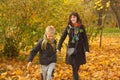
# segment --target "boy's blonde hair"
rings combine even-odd
[[[45,31],[45,35],[50,34],[55,34],[55,30],[54,26],[50,25],[52,26],[48,26]]]
[[[41,47],[42,50],[46,50],[46,46],[49,41],[47,40],[47,36],[45,35],[51,34],[55,34],[55,30],[54,26],[50,25],[52,26],[48,26],[45,30],[44,38],[43,39]],[[55,45],[51,43],[51,44],[55,50]],[[53,41],[54,41],[54,40],[53,39]]]

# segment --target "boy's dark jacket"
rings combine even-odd
[[[56,50],[53,50],[53,47],[48,43],[47,42],[46,49],[47,50],[43,50],[42,51],[41,46],[43,39],[39,41],[35,47],[31,50],[30,55],[28,59],[29,62],[33,62],[32,61],[34,57],[37,53],[38,51],[39,53],[39,61],[41,65],[47,65],[51,63],[52,62],[56,62]],[[54,42],[56,46],[56,39]]]

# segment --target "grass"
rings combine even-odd
[[[104,28],[103,31],[103,36],[116,37],[120,37],[120,29],[116,28]]]
[[[103,29],[104,33],[120,33],[120,29],[116,28],[105,28]]]

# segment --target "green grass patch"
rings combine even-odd
[[[103,36],[114,37],[120,37],[120,29],[116,28],[104,28],[103,31]]]
[[[120,33],[120,29],[116,28],[104,28],[103,31],[105,33]]]

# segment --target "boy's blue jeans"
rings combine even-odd
[[[55,63],[51,63],[48,65],[40,65],[40,67],[42,75],[43,80],[52,80],[53,71],[55,67]]]

